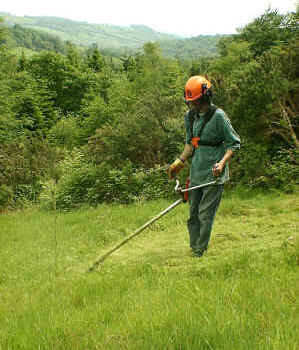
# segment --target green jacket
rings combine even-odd
[[[225,141],[218,146],[213,146],[199,145],[199,147],[195,149],[192,159],[190,171],[190,179],[191,181],[190,186],[198,185],[210,182],[215,180],[212,171],[215,163],[220,161],[228,149],[234,150],[234,152],[240,148],[240,137],[233,128],[228,117],[222,109],[217,108],[211,120],[207,123],[202,132],[201,137],[201,141],[209,141],[218,142],[220,139]],[[193,133],[192,135],[190,122],[188,117],[190,112],[187,112],[185,117],[186,137],[186,143],[191,144],[192,137],[198,136],[198,132],[204,120],[204,116],[202,117],[196,116],[193,125]],[[228,162],[219,178],[219,184],[223,184],[229,180],[229,168]]]

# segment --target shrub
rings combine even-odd
[[[247,139],[242,139],[241,149],[237,152],[232,161],[231,169],[232,175],[233,173],[232,179],[234,183],[251,184],[255,183],[255,179],[263,175],[269,160],[269,156],[266,145],[258,144]]]
[[[1,185],[0,188],[0,210],[5,209],[9,204],[12,198],[13,194],[13,190],[9,187],[5,185]]]
[[[5,185],[13,191],[13,203],[20,205],[24,200],[37,201],[42,188],[41,183],[46,178],[50,176],[55,177],[55,163],[61,156],[61,152],[54,148],[49,146],[49,144],[42,139],[28,137],[1,144],[0,151],[0,185]]]
[[[265,168],[264,175],[259,177],[255,181],[255,185],[263,187],[267,189],[273,188],[285,191],[286,192],[292,192],[297,185],[299,185],[299,150],[290,148],[288,149],[282,149],[276,153],[276,154],[270,162],[268,162],[268,166]]]
[[[71,149],[79,143],[79,137],[80,131],[75,115],[69,114],[66,116],[61,118],[49,131],[47,137],[50,143],[57,146],[64,147],[68,149]]]
[[[171,198],[174,194],[174,181],[169,181],[165,172],[158,169],[152,169],[148,170],[140,169],[135,169],[132,164],[128,160],[122,169],[114,168],[109,164],[104,162],[99,165],[85,163],[83,152],[77,149],[68,155],[64,161],[59,165],[62,176],[56,184],[52,181],[45,183],[41,198],[43,205],[48,208],[55,208],[68,209],[78,207],[83,204],[95,205],[105,202],[114,202],[127,204],[136,200],[144,200],[160,198]],[[184,172],[181,176],[183,178]]]

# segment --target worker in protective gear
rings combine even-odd
[[[206,186],[189,192],[190,214],[187,224],[190,240],[190,247],[195,256],[200,257],[204,254],[208,247],[215,215],[221,200],[224,185],[229,179],[229,168],[228,163],[232,156],[240,147],[240,137],[233,128],[229,120],[224,111],[211,103],[212,94],[211,89],[212,84],[204,76],[193,76],[187,82],[185,86],[185,101],[189,109],[185,116],[186,142],[183,152],[170,166],[168,170],[169,177],[172,178],[183,168],[186,160],[192,157],[190,171],[190,187],[212,182],[217,179],[216,184]]]

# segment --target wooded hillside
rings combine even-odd
[[[126,54],[134,53],[142,51],[143,44],[150,42],[158,42],[162,50],[162,54],[167,57],[185,59],[192,59],[201,56],[213,56],[217,54],[216,44],[222,36],[221,35],[209,36],[200,36],[186,39],[173,35],[158,32],[148,27],[140,25],[132,25],[129,27],[123,27],[111,25],[96,24],[67,20],[69,19],[50,17],[19,17],[6,14],[2,14],[6,24],[11,27],[10,35],[12,43],[24,47],[49,49],[47,48],[57,49],[61,52],[62,43],[57,41],[68,41],[80,46],[88,47],[95,44],[102,50],[115,56]],[[47,42],[42,45],[41,41]]]
[[[112,48],[116,49],[125,48],[138,48],[148,41],[153,41],[178,38],[174,35],[160,33],[146,26],[140,25],[132,25],[128,27],[117,26],[108,24],[95,24],[75,21],[63,18],[51,17],[35,17],[27,16],[21,17],[0,13],[0,15],[4,18],[7,25],[13,25],[17,24],[23,27],[42,31],[59,37],[65,41],[70,41],[75,44],[89,46],[95,43],[102,48]]]
[[[293,192],[299,177],[298,172],[299,44],[298,12],[281,15],[275,11],[269,10],[249,24],[237,35],[220,39],[218,46],[218,57],[194,59],[183,63],[177,60],[163,57],[158,44],[148,43],[144,44],[142,53],[124,57],[120,66],[104,58],[96,45],[84,53],[74,45],[68,45],[65,54],[54,51],[42,51],[29,57],[22,55],[18,56],[2,44],[0,48],[0,207],[15,207],[27,201],[41,201],[48,206],[55,205],[65,208],[75,207],[85,203],[95,205],[101,202],[116,201],[126,203],[139,199],[155,198],[169,195],[167,178],[163,172],[152,170],[170,162],[180,153],[184,144],[184,115],[186,111],[182,92],[187,78],[195,74],[207,74],[213,83],[214,103],[225,110],[242,140],[242,148],[233,160],[231,185],[240,184],[268,189],[275,188]],[[0,34],[3,38],[7,32],[2,25]],[[187,176],[188,168],[181,176]]]

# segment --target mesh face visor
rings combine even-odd
[[[185,98],[185,104],[187,105],[188,109],[196,108],[197,107],[202,104],[210,101],[210,98],[204,95],[204,96],[201,97],[197,99],[192,101],[187,101]]]

